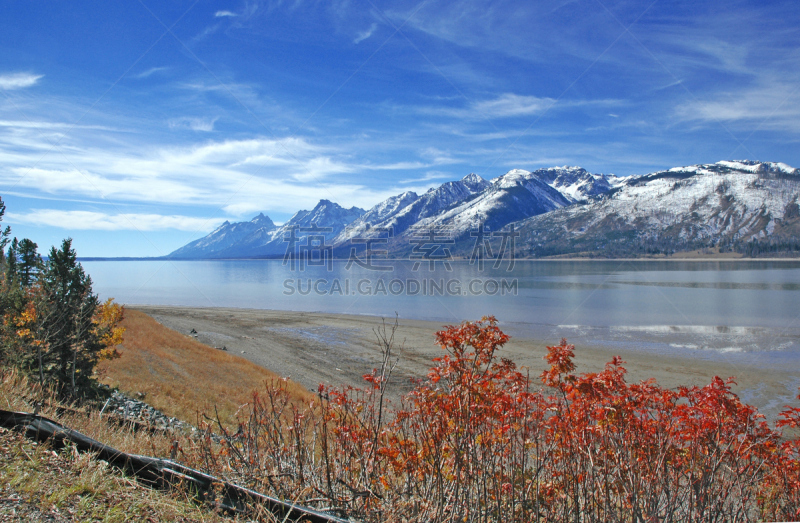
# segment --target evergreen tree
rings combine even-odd
[[[5,248],[9,242],[10,228],[7,225],[5,229],[0,229],[0,266],[4,262],[4,258]],[[2,222],[2,219],[5,213],[6,207],[4,203],[0,197],[0,222]]]
[[[51,378],[62,387],[68,386],[70,393],[74,395],[89,382],[93,368],[103,347],[94,331],[92,320],[98,304],[97,296],[92,293],[91,278],[85,274],[81,265],[77,262],[75,250],[71,246],[71,239],[65,239],[59,249],[51,248],[48,261],[44,265],[39,279],[45,300],[43,304],[44,310],[39,311],[38,317],[46,336],[49,358],[52,363],[50,370]]]
[[[18,253],[19,247],[17,239],[15,237],[9,248],[7,257],[5,261],[6,263],[5,273],[7,282],[11,283],[12,282],[18,281]]]
[[[40,271],[42,264],[41,256],[37,253],[38,245],[30,239],[25,238],[19,241],[15,237],[9,248],[6,263],[6,277],[9,282],[15,282],[24,288],[29,288],[34,282]]]
[[[40,270],[42,262],[41,256],[37,252],[38,245],[30,239],[25,238],[19,242],[19,269],[20,283],[25,287],[30,287],[36,278]]]

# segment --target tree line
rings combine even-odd
[[[6,226],[0,233],[0,368],[14,367],[38,380],[41,385],[53,387],[63,398],[77,399],[90,396],[97,390],[93,372],[98,360],[119,357],[116,347],[121,343],[124,330],[120,325],[124,312],[123,307],[110,299],[102,303],[92,289],[92,281],[79,262],[71,238],[64,239],[59,247],[52,247],[45,259],[38,251],[38,244],[27,238],[11,238],[11,230]],[[5,214],[6,206],[0,198],[0,222]]]

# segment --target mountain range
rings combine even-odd
[[[489,181],[473,173],[457,181],[447,182],[420,195],[410,191],[398,194],[367,210],[354,207],[347,209],[325,199],[310,211],[301,210],[280,227],[262,213],[248,222],[225,223],[206,236],[192,242],[168,255],[173,258],[243,258],[284,256],[290,240],[302,244],[312,240],[329,248],[336,257],[347,257],[351,248],[364,249],[369,239],[380,239],[380,247],[396,257],[408,256],[424,231],[436,231],[436,238],[446,238],[449,251],[455,256],[471,256],[478,228],[488,232],[487,240],[495,249],[500,247],[501,237],[491,233],[513,228],[518,233],[514,246],[517,257],[535,257],[561,255],[622,256],[663,254],[696,249],[732,250],[752,255],[770,251],[800,251],[800,210],[797,203],[800,192],[800,171],[785,164],[742,160],[680,167],[638,176],[621,177],[591,173],[580,167],[556,167],[533,170],[514,169]]]

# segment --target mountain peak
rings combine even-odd
[[[274,222],[267,216],[262,212],[249,221],[250,223],[262,227],[267,226],[265,227],[274,228],[275,226]]]
[[[491,184],[486,180],[479,175],[475,173],[470,173],[461,179],[461,183],[468,188],[473,192],[479,192],[487,187]]]

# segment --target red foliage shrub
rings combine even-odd
[[[266,401],[255,395],[244,438],[230,439],[226,466],[254,486],[269,487],[277,494],[319,504],[364,521],[739,521],[800,518],[800,440],[783,437],[778,427],[800,427],[800,409],[786,407],[775,429],[771,429],[753,407],[743,404],[730,388],[732,381],[716,378],[707,386],[666,390],[651,380],[635,384],[626,383],[624,362],[616,356],[601,372],[574,375],[574,347],[565,341],[547,350],[550,368],[542,373],[539,388],[509,360],[496,357],[509,338],[498,327],[494,317],[466,323],[436,333],[436,340],[445,352],[397,408],[386,404],[384,396],[391,372],[391,343],[384,343],[384,366],[365,377],[368,388],[320,389],[319,402],[289,413],[280,383],[269,386]]]

